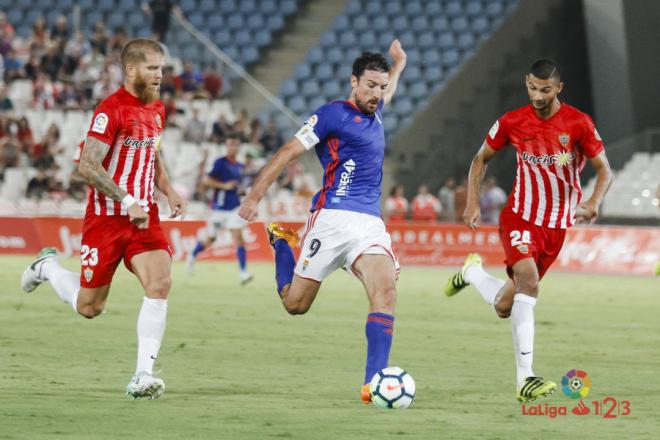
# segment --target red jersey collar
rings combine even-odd
[[[556,117],[561,113],[563,113],[567,105],[560,101],[560,107],[558,111],[553,114],[553,115],[546,119],[541,118],[536,112],[532,104],[528,104],[528,106],[536,119],[539,121],[544,122],[548,122],[552,120]]]

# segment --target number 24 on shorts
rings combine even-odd
[[[96,266],[98,263],[98,248],[91,248],[87,245],[81,245],[81,265],[86,266]]]
[[[515,247],[532,243],[531,242],[531,233],[527,230],[520,231],[516,230],[512,230],[509,235],[511,239],[511,247]]]

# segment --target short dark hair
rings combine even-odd
[[[373,70],[381,72],[388,72],[390,69],[390,65],[384,56],[380,53],[368,52],[363,52],[354,62],[352,68],[352,74],[359,79],[365,70]]]
[[[552,78],[556,79],[559,82],[561,75],[559,64],[555,61],[550,59],[541,58],[533,62],[529,69],[528,74],[532,74],[537,78],[545,80]]]
[[[145,52],[148,51],[155,52],[164,56],[164,51],[161,45],[157,41],[144,38],[138,38],[128,42],[123,49],[120,57],[123,70],[125,69],[127,64],[131,64],[146,61]]]

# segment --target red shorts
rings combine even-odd
[[[563,245],[567,229],[556,229],[538,226],[524,220],[514,213],[508,207],[503,209],[500,215],[499,229],[500,237],[506,257],[507,273],[512,278],[512,266],[519,261],[526,258],[533,258],[536,264],[541,279],[557,257]]]
[[[99,216],[92,213],[85,216],[81,243],[81,287],[92,288],[106,285],[111,282],[117,267],[122,259],[128,270],[132,271],[131,260],[135,255],[149,251],[162,249],[172,255],[172,251],[166,240],[160,225],[157,205],[153,204],[149,211],[149,227],[143,230],[130,223],[128,216]]]

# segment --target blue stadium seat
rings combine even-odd
[[[213,0],[201,0],[197,9],[197,10],[202,12],[206,14],[212,13],[217,11],[217,5],[215,1]]]
[[[265,28],[266,24],[265,17],[259,14],[254,14],[256,15],[250,15],[247,20],[247,26],[250,30],[255,31],[257,31]]]
[[[287,16],[291,14],[297,10],[297,5],[295,0],[282,0],[280,4],[280,6],[279,10],[283,12]]]
[[[350,28],[350,22],[349,18],[345,15],[339,15],[333,20],[332,29],[333,29],[338,32],[342,32]]]
[[[257,13],[258,9],[255,0],[241,0],[238,7],[239,11],[243,13],[244,14],[249,14],[251,15]]]
[[[357,17],[356,15],[352,21],[353,32],[357,29],[366,29],[370,28],[371,24],[369,19],[367,16],[363,15],[358,15]]]
[[[327,81],[333,78],[334,72],[332,67],[330,64],[324,63],[325,64],[320,64],[316,69],[315,74],[314,76],[319,80],[323,82],[323,81]]]
[[[424,69],[424,78],[428,81],[435,83],[439,82],[443,77],[443,71],[438,62],[435,64],[429,64],[427,68]],[[439,59],[439,53],[438,56]]]
[[[428,49],[423,52],[422,59],[422,63],[425,67],[428,66],[438,66],[441,62],[441,58],[439,53],[436,48]]]
[[[305,115],[311,111],[307,107],[306,100],[302,96],[298,95],[299,96],[295,96],[288,101],[288,105],[292,112],[300,116]]]
[[[106,21],[106,25],[109,29],[113,29],[117,27],[122,26],[127,22],[126,18],[124,14],[119,12],[113,12],[107,17]]]
[[[223,12],[227,14],[234,13],[237,9],[237,5],[235,0],[221,0],[218,5],[218,8]]]
[[[385,13],[391,18],[393,18],[402,14],[403,12],[401,5],[401,2],[397,1],[390,1],[385,4]]]
[[[372,26],[375,31],[384,31],[389,28],[390,24],[388,19],[387,16],[381,15],[376,17],[375,17],[372,23]]]
[[[379,43],[381,47],[385,48],[389,48],[389,46],[395,37],[395,33],[392,31],[386,31],[379,36]]]
[[[234,44],[240,46],[238,47],[243,47],[251,44],[252,40],[252,36],[249,30],[245,29],[241,30],[240,30],[234,34]]]
[[[422,81],[419,81],[413,84],[412,84],[409,90],[409,94],[412,98],[417,99],[418,99],[422,98],[426,96],[428,92],[428,88],[426,82]]]
[[[180,4],[179,5],[184,14],[188,14],[194,12],[197,8],[197,6],[195,0],[181,0]]]
[[[28,39],[31,34],[31,28],[29,25],[23,24],[25,25],[21,25],[16,28],[16,35],[24,39]]]
[[[306,56],[306,60],[311,64],[317,64],[321,63],[324,59],[324,54],[321,48],[317,46],[312,48],[307,52]]]
[[[222,29],[215,33],[214,38],[214,43],[224,50],[225,47],[233,43],[233,37],[230,31],[226,29]]]
[[[372,51],[377,50],[379,45],[378,43],[378,39],[375,32],[365,31],[359,35],[359,46],[364,50],[368,50]]]
[[[338,64],[342,63],[344,60],[344,55],[342,50],[338,47],[332,47],[326,51],[326,58],[327,62]]]
[[[433,19],[431,23],[431,28],[434,32],[438,33],[443,32],[449,29],[449,23],[448,19],[444,16],[438,16],[434,18]]]
[[[404,10],[406,14],[413,17],[415,16],[422,15],[424,12],[422,4],[420,1],[412,0],[410,1],[406,1],[404,5]]]
[[[421,69],[417,66],[412,65],[406,67],[405,73],[406,74],[401,77],[405,77],[406,82],[413,83],[416,81],[420,80],[422,76],[421,73]]]
[[[301,91],[302,95],[308,99],[318,96],[321,92],[320,86],[316,80],[312,78],[303,81]]]
[[[417,40],[417,44],[420,49],[427,49],[435,46],[436,42],[433,33],[429,32],[425,32],[420,35],[419,36]]]
[[[416,41],[415,34],[411,31],[407,31],[398,36],[399,40],[403,46],[404,47],[411,47],[416,45]]]
[[[453,0],[446,4],[445,11],[446,16],[450,18],[453,18],[463,14],[463,10],[461,2],[456,0]]]
[[[430,24],[428,18],[425,16],[416,16],[412,21],[411,25],[413,30],[416,32],[423,32],[430,28]]]
[[[96,5],[95,9],[103,12],[114,11],[116,6],[114,0],[99,0],[96,4]],[[41,9],[40,6],[39,9]]]
[[[363,10],[363,13],[365,13],[370,16],[375,18],[381,15],[383,6],[380,1],[373,0],[369,0]]]
[[[437,39],[437,44],[439,48],[443,49],[447,49],[455,47],[455,40],[454,35],[450,32],[445,32],[441,34],[440,34]]]
[[[346,7],[346,14],[349,16],[353,16],[362,12],[362,6],[359,0],[351,0]]]
[[[239,63],[240,65],[240,53],[237,47],[235,46],[227,46],[226,48],[222,48],[226,55],[234,61]],[[228,70],[227,73],[231,78],[234,74],[232,70]]]
[[[57,7],[61,10],[67,10],[72,8],[74,3],[74,0],[57,0]],[[4,6],[0,5],[0,8],[4,8]]]
[[[336,70],[335,76],[342,84],[348,82],[352,74],[352,67],[350,61],[339,66]]]
[[[243,15],[239,13],[235,13],[231,15],[230,15],[227,21],[227,26],[230,30],[235,31],[237,31],[243,29],[246,25]]]
[[[119,0],[118,7],[120,9],[125,11],[129,11],[133,13],[139,13],[140,3],[136,0]],[[69,1],[67,0],[60,0],[60,2],[65,1]]]
[[[284,98],[288,98],[293,96],[297,94],[298,93],[298,89],[296,81],[292,79],[287,79],[283,84],[280,93]]]
[[[384,116],[384,119],[383,124],[386,131],[391,132],[395,130],[398,122],[398,118],[395,114],[391,113],[389,113]]]
[[[28,24],[33,24],[38,18],[42,16],[42,12],[41,10],[31,9],[33,10],[28,10],[27,14],[24,15],[23,21]],[[15,24],[18,23],[14,21],[10,19],[9,19],[10,22]]]
[[[254,35],[254,40],[258,47],[262,47],[270,45],[272,42],[272,37],[271,33],[267,30],[260,30]]]
[[[14,6],[15,2],[15,0],[0,0],[0,9],[5,10],[9,9],[11,7],[9,6]]]
[[[402,15],[400,15],[393,19],[391,23],[391,27],[392,31],[398,33],[406,31],[410,29],[410,25],[406,16]]]
[[[399,94],[399,90],[397,90],[397,94],[393,100],[393,107],[395,112],[400,115],[407,115],[413,112],[414,108],[413,107],[413,102],[411,98],[407,95]]]
[[[345,48],[347,48],[354,47],[357,43],[357,38],[355,34],[353,33],[343,33],[342,35],[341,33],[339,40],[339,44]]]
[[[477,0],[472,0],[466,5],[465,10],[466,15],[470,18],[474,18],[478,16],[481,16],[484,12],[484,10],[481,2]]]
[[[299,64],[294,68],[293,77],[297,80],[305,80],[309,78],[312,74],[312,71],[309,65],[305,63],[301,63],[303,64]]]
[[[460,50],[465,52],[474,48],[475,44],[475,39],[471,32],[467,32],[459,35],[457,39],[457,46]]]
[[[451,30],[455,33],[461,33],[467,31],[469,28],[469,24],[466,18],[464,17],[457,17],[453,19],[452,19],[450,23]]]
[[[472,31],[478,34],[478,35],[482,35],[488,32],[490,26],[487,18],[485,17],[478,17],[472,21],[471,26]]]
[[[313,112],[328,102],[328,98],[326,96],[322,95],[318,95],[316,96],[311,98],[308,102],[308,107],[309,109],[308,114]]]
[[[21,9],[15,8],[11,8],[7,13],[7,18],[8,22],[12,24],[17,25],[23,22],[23,12]]]
[[[207,31],[210,31],[212,33],[217,31],[223,29],[225,25],[223,16],[218,12],[208,13],[206,23],[207,21]]]
[[[422,55],[419,49],[414,45],[410,45],[410,47],[406,50],[407,54],[407,62],[408,62],[412,65],[419,65],[422,61]],[[408,47],[405,45],[404,43],[404,47]]]
[[[454,49],[450,49],[442,53],[442,63],[445,68],[455,67],[458,63],[460,58],[458,51]]]
[[[94,0],[78,0],[78,4],[82,10],[89,10],[96,9],[96,1]]]
[[[337,45],[338,43],[337,35],[335,32],[331,31],[326,31],[321,35],[320,42],[321,47],[326,48],[331,48]]]
[[[342,61],[340,62],[346,63],[350,65],[352,64],[353,60],[360,56],[363,51],[363,49],[361,48],[353,47],[344,52],[344,56]]]
[[[340,82],[336,80],[328,81],[322,83],[322,91],[323,95],[327,97],[328,100],[332,100],[344,97],[341,89]]]
[[[267,22],[267,27],[272,31],[277,31],[284,27],[284,20],[281,15],[273,15],[268,17]]]
[[[262,0],[260,5],[259,10],[262,14],[267,16],[277,11],[277,4],[275,0]]]
[[[485,14],[492,18],[498,17],[502,15],[504,11],[504,7],[502,3],[502,2],[495,0],[490,0],[487,4],[485,8]]]
[[[246,46],[241,49],[241,60],[245,66],[246,65],[256,62],[259,58],[259,53],[258,49],[254,46]]]
[[[427,2],[425,10],[425,14],[430,17],[435,17],[441,15],[443,11],[441,2],[431,1],[431,2]]]

